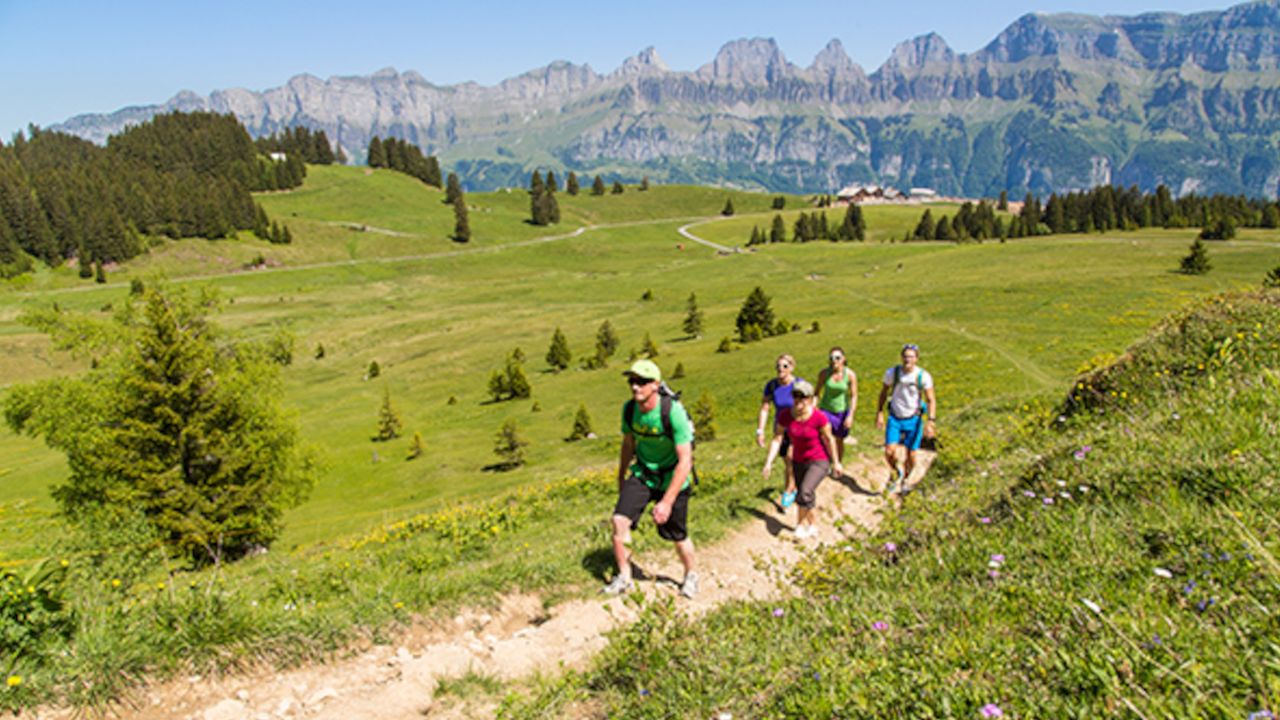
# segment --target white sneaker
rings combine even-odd
[[[796,539],[806,539],[812,536],[815,529],[812,525],[808,524],[800,525],[794,530],[794,535]]]

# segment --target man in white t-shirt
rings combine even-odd
[[[917,453],[923,437],[934,438],[936,433],[935,424],[937,409],[933,379],[929,373],[918,366],[918,345],[909,344],[902,347],[902,364],[886,370],[877,406],[876,427],[885,430],[885,457],[891,471],[884,493],[891,493],[900,485],[903,492],[907,491],[906,482],[916,465]],[[898,454],[903,447],[906,451],[905,465],[901,470],[898,466]],[[889,402],[887,419],[884,411],[887,398]]]

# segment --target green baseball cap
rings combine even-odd
[[[627,376],[635,376],[656,381],[662,381],[662,376],[661,371],[657,364],[650,360],[642,359],[634,362],[623,374]]]

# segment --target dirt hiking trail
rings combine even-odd
[[[269,670],[214,677],[181,677],[140,692],[128,703],[107,711],[121,720],[277,720],[300,718],[320,720],[382,720],[492,718],[496,709],[493,698],[463,700],[451,694],[433,698],[438,682],[473,674],[513,681],[535,674],[554,675],[564,667],[580,668],[608,642],[604,634],[637,618],[635,603],[596,594],[546,607],[536,593],[503,596],[497,610],[465,610],[450,621],[408,628],[393,645],[376,645],[350,656],[282,672]],[[701,589],[695,599],[684,599],[677,594],[684,572],[670,547],[636,558],[637,591],[648,597],[667,595],[677,598],[677,607],[694,616],[728,601],[776,598],[793,592],[786,573],[806,550],[876,527],[884,504],[900,502],[899,496],[883,497],[869,491],[882,489],[888,473],[881,458],[855,457],[851,451],[843,480],[826,479],[818,489],[817,538],[794,539],[795,506],[784,511],[773,502],[763,510],[748,510],[755,518],[717,543],[696,549]],[[63,720],[84,716],[69,709],[44,709],[18,717]],[[909,481],[914,488],[932,462],[934,454],[921,451],[922,462]],[[696,523],[696,496],[692,505],[691,522]],[[772,478],[782,485],[781,471]]]

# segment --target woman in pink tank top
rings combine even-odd
[[[816,488],[833,469],[838,476],[844,474],[829,421],[824,413],[817,411],[814,388],[809,382],[797,379],[792,386],[794,408],[779,410],[775,434],[771,444],[763,471],[764,479],[768,479],[774,462],[780,451],[784,436],[790,438],[792,449],[791,461],[798,486],[798,514],[795,532],[796,539],[815,537],[819,532],[813,522],[813,515],[816,505]]]

